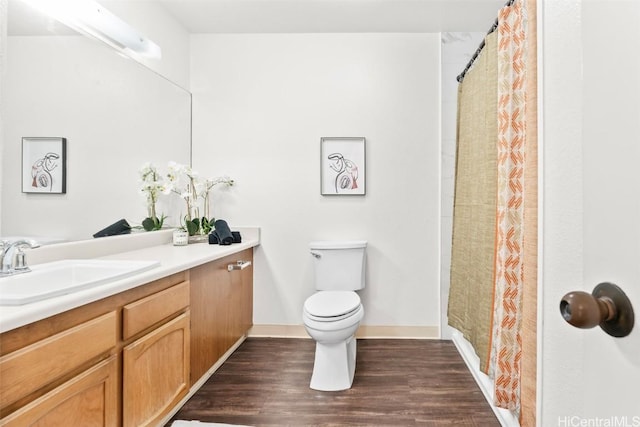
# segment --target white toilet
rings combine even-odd
[[[356,342],[355,333],[364,314],[364,310],[359,297],[354,291],[363,289],[365,285],[365,259],[366,241],[319,241],[310,243],[311,254],[314,258],[314,279],[317,292],[305,300],[303,312],[303,321],[308,334],[316,341],[315,362],[310,384],[311,389],[325,391],[333,391],[350,389],[354,378],[356,358]]]

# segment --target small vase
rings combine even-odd
[[[188,244],[189,242],[189,236],[187,231],[178,229],[173,231],[173,245],[176,246],[184,246]]]

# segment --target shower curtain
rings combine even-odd
[[[488,374],[488,362],[490,357],[491,325],[494,289],[494,265],[497,191],[497,144],[498,132],[497,111],[497,33],[490,33],[485,40],[485,45],[474,64],[474,68],[468,73],[458,89],[458,103],[456,169],[454,203],[451,280],[448,308],[448,321],[451,326],[459,330],[474,347],[480,359],[481,370]]]
[[[523,291],[524,287],[525,206],[528,202],[526,190],[527,146],[527,67],[526,10],[521,0],[499,11],[497,30],[486,37],[484,47],[459,87],[457,150],[452,249],[451,282],[448,311],[449,324],[460,331],[473,346],[480,360],[480,369],[494,381],[494,405],[520,413]]]
[[[494,320],[489,376],[495,379],[495,402],[497,406],[512,410],[519,409],[520,378],[522,303],[523,282],[524,172],[525,165],[524,146],[526,139],[525,112],[525,52],[526,42],[524,29],[523,8],[518,5],[502,8],[499,14],[498,37],[498,121],[499,125],[498,146],[498,201],[496,211],[498,222],[496,229],[495,291]]]

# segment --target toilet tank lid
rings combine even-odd
[[[363,240],[351,240],[349,241],[314,241],[309,244],[310,249],[346,249],[363,248],[367,246],[367,241]]]

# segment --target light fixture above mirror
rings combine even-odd
[[[43,12],[73,29],[82,33],[95,37],[128,54],[139,55],[146,58],[161,59],[161,48],[152,41],[141,34],[130,25],[93,0],[22,0],[27,4]]]

